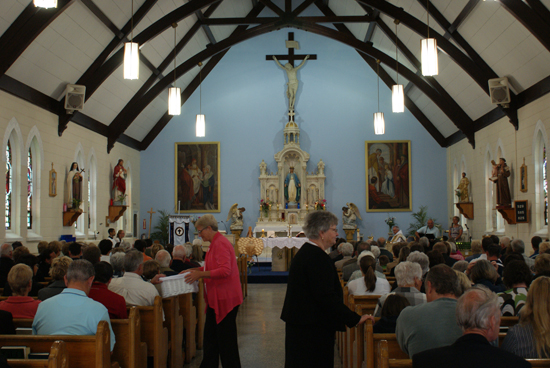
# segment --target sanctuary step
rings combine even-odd
[[[251,271],[248,275],[248,283],[251,284],[280,284],[278,283],[286,284],[288,281],[288,272],[273,272],[271,269],[271,262],[260,262],[258,267],[258,263],[256,263],[251,267]]]

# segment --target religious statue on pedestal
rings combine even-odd
[[[294,111],[295,100],[298,87],[299,83],[297,77],[297,70],[299,70],[309,58],[308,54],[304,59],[301,64],[294,68],[291,63],[286,63],[284,66],[279,62],[275,56],[273,56],[273,59],[279,67],[283,69],[287,73],[288,79],[287,87],[287,91],[286,95],[289,100],[289,111]]]
[[[82,179],[83,181],[82,173],[84,169],[80,170],[78,166],[77,162],[72,162],[70,170],[67,175],[66,186],[67,184],[67,194],[66,203],[68,208],[78,209],[82,201]]]
[[[123,203],[125,199],[126,186],[126,182],[127,170],[123,167],[124,161],[121,159],[119,159],[117,164],[113,170],[113,183],[112,187],[113,193],[113,197],[114,201]]]
[[[295,204],[300,201],[301,191],[301,186],[300,181],[298,177],[294,172],[294,166],[290,166],[290,171],[287,175],[284,182],[284,194],[286,201],[290,204]]]
[[[457,195],[459,198],[459,202],[468,202],[469,200],[469,192],[468,187],[470,183],[468,177],[467,179],[466,174],[464,171],[462,174],[462,178],[460,181],[459,185],[455,191]]]
[[[359,208],[353,203],[349,202],[345,205],[348,207],[344,207],[342,208],[343,214],[343,229],[356,229],[357,227],[356,220],[358,216],[360,220],[361,218],[360,211]]]
[[[230,229],[233,230],[242,230],[243,228],[243,217],[242,213],[243,211],[244,213],[245,209],[244,207],[238,208],[238,204],[236,202],[230,209],[228,213],[227,220],[225,221],[233,220],[232,224],[230,225]]]
[[[499,163],[496,167],[496,171],[497,175],[495,180],[492,176],[489,180],[493,181],[496,185],[497,201],[497,206],[511,207],[511,195],[508,183],[508,177],[511,175],[510,170],[506,163],[506,160],[503,158],[499,158]]]

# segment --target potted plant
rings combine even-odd
[[[75,212],[76,211],[82,212],[82,209],[81,211],[80,206],[82,202],[82,200],[75,198],[73,198],[72,201],[72,208]]]
[[[167,245],[169,240],[169,218],[170,216],[167,210],[159,210],[158,212],[160,217],[158,222],[154,227],[155,232],[151,233],[151,239],[158,239],[163,245]]]
[[[114,202],[114,205],[121,206],[121,205],[125,205],[125,203],[127,195],[126,194],[122,194],[118,196],[117,196]]]

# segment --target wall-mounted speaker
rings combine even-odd
[[[498,78],[488,80],[491,102],[493,104],[507,104],[511,102],[510,95],[509,83],[507,77]]]
[[[83,109],[85,100],[85,93],[86,87],[82,85],[76,85],[68,84],[66,88],[65,95],[65,102],[64,106],[67,111],[67,113],[71,114],[75,111],[79,111]]]

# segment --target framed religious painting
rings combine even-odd
[[[366,188],[366,212],[412,211],[411,184],[411,141],[365,141]]]
[[[220,212],[220,142],[189,142],[187,143],[175,143],[175,209],[176,213]]]

